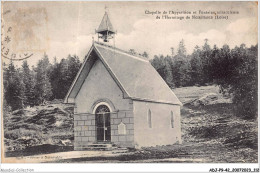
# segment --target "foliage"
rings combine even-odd
[[[191,84],[196,85],[203,85],[203,71],[202,67],[203,67],[202,61],[200,57],[201,53],[201,51],[199,47],[200,46],[196,46],[191,56],[190,64],[191,68]]]
[[[220,50],[216,45],[211,49],[206,38],[201,50],[197,45],[191,55],[186,55],[186,50],[183,39],[180,41],[178,51],[176,55],[171,57],[162,55],[156,56],[150,61],[151,63],[161,76],[171,88],[190,86],[198,85],[199,86],[211,84],[215,84],[220,86],[220,92],[225,95],[231,97],[235,106],[234,108],[236,115],[246,118],[257,118],[257,45],[247,49],[243,43],[240,47],[235,47],[234,49],[230,49],[228,45],[224,45]]]
[[[59,62],[61,63],[56,63],[52,66],[52,70],[50,78],[51,78],[51,85],[53,89],[53,99],[63,99],[68,91],[70,86],[78,72],[81,65],[79,58],[75,55],[74,56],[68,55],[69,56],[65,59],[63,59]]]
[[[230,50],[229,46],[225,45],[219,51],[215,50],[214,56],[212,56],[210,68],[211,70],[211,75],[214,79],[216,84],[220,86],[222,93],[230,95],[235,105],[235,110],[237,115],[246,118],[257,118],[257,102],[258,104],[257,95],[257,45],[247,49],[243,43],[240,47],[235,47],[234,49]]]
[[[79,69],[81,64],[79,59],[76,55],[72,56],[69,55],[66,59],[62,59],[59,64],[55,59],[54,64],[50,64],[48,56],[44,54],[43,58],[39,61],[36,67],[30,68],[27,62],[25,60],[20,68],[15,67],[12,61],[7,65],[3,64],[4,103],[4,109],[6,116],[8,111],[20,109],[29,106],[31,107],[37,105],[44,104],[48,101],[55,99],[63,99],[70,86],[74,79]]]
[[[3,76],[4,82],[4,99],[6,104],[11,106],[11,109],[14,110],[18,109],[23,108],[24,94],[24,85],[20,77],[19,71],[17,70],[13,64],[13,62],[11,62],[7,68],[4,68],[4,74],[3,72],[4,78]]]
[[[143,57],[148,58],[149,56],[147,52],[145,50],[142,55]]]
[[[24,101],[25,105],[33,106],[34,105],[35,97],[34,92],[36,83],[35,82],[34,75],[33,77],[33,73],[29,68],[29,66],[27,62],[28,61],[24,61],[22,65],[22,75],[21,73],[22,78],[21,78],[24,84],[24,91],[25,89],[24,97]]]
[[[35,100],[37,104],[43,104],[48,100],[51,98],[52,94],[52,90],[49,77],[50,65],[48,57],[45,53],[43,59],[39,61],[36,70],[36,83],[35,90],[36,100]]]
[[[179,44],[178,53],[173,57],[167,55],[165,58],[163,55],[158,56],[154,56],[154,57],[155,58],[150,61],[151,63],[161,76],[171,88],[177,87],[188,86],[190,85],[191,71],[191,67],[188,56],[186,54],[186,50],[183,39]]]
[[[212,49],[209,45],[206,38],[203,47],[196,46],[192,54],[188,55],[185,47],[184,40],[180,40],[176,56],[172,47],[172,56],[155,55],[150,61],[153,66],[165,81],[171,88],[175,88],[195,85],[199,86],[211,84],[215,84],[220,86],[220,92],[231,97],[235,106],[236,115],[247,118],[257,118],[257,51],[258,53],[257,45],[248,48],[243,44],[239,47],[231,49],[227,44],[220,48],[215,45]],[[14,110],[30,106],[38,105],[54,99],[63,99],[65,96],[81,65],[79,58],[75,55],[64,58],[58,63],[55,57],[52,65],[49,61],[48,57],[45,53],[43,57],[38,63],[37,66],[30,69],[26,61],[23,64],[21,68],[15,67],[11,61],[9,65],[3,64],[3,73],[4,95],[5,108]],[[133,54],[137,54],[133,48],[128,51]],[[144,52],[142,55],[149,59],[148,53]]]

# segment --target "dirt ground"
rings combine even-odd
[[[73,140],[71,136],[73,128],[68,126],[72,121],[69,114],[62,112],[63,109],[40,110],[33,116],[24,115],[27,121],[33,121],[35,116],[45,112],[48,116],[45,119],[41,117],[42,122],[37,122],[39,127],[46,129],[43,123],[48,122],[51,128],[52,132],[47,131],[44,140],[40,139],[45,143],[38,143],[22,150],[6,151],[7,162],[44,162],[67,163],[97,162],[108,163],[166,163],[254,163],[258,163],[258,157],[257,120],[244,120],[234,115],[232,111],[233,106],[229,99],[225,98],[218,92],[218,88],[214,86],[206,86],[202,87],[189,87],[174,89],[175,93],[184,104],[190,100],[195,99],[206,93],[216,93],[219,99],[213,104],[198,106],[184,105],[181,110],[182,136],[183,143],[181,144],[143,148],[139,150],[132,150],[127,153],[120,153],[109,151],[73,151],[72,144],[67,146],[59,141]],[[51,137],[52,141],[49,143],[45,138],[52,133]],[[56,119],[52,118],[50,111],[58,115]],[[14,138],[15,134],[9,133],[5,136]],[[16,130],[14,126],[8,125],[9,128],[13,127],[12,132]],[[29,133],[37,134],[32,128]],[[62,134],[62,139],[58,139],[59,134]],[[32,124],[24,122],[27,126]],[[63,127],[65,127],[67,132],[63,131]],[[20,118],[17,122],[23,122]],[[13,145],[17,143],[9,142]],[[11,119],[13,123],[16,120]]]

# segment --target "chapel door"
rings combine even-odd
[[[98,142],[102,142],[111,141],[111,135],[110,118],[110,113],[109,108],[105,105],[100,105],[96,110],[96,122],[97,140]]]

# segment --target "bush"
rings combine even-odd
[[[228,46],[223,46],[223,48],[214,50],[214,56],[211,56],[210,63],[211,72],[210,74],[216,84],[220,86],[220,90],[223,94],[227,94],[232,97],[232,100],[235,106],[234,108],[236,115],[242,117],[246,119],[255,119],[257,116],[257,103],[258,105],[257,90],[257,56],[258,52],[257,45],[250,48],[246,48],[243,44],[239,47],[235,47],[234,49],[230,50]]]

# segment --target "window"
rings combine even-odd
[[[149,128],[152,128],[152,123],[151,110],[149,108],[148,113],[148,122]]]
[[[171,113],[171,128],[174,128],[174,118],[172,110]]]

